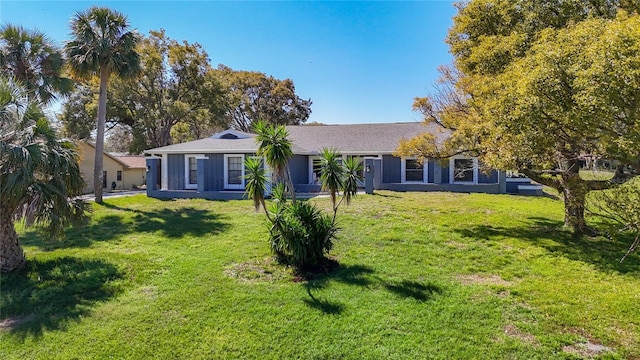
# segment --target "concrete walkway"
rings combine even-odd
[[[146,190],[142,189],[138,189],[140,190],[128,190],[108,192],[104,192],[103,195],[103,199],[108,198],[112,198],[119,197],[136,195],[141,194],[146,194]],[[95,197],[93,193],[89,194],[86,194],[79,197],[82,199],[88,201],[94,201]]]

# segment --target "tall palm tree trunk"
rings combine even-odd
[[[103,169],[104,147],[104,138],[106,118],[106,112],[107,92],[109,77],[109,72],[104,66],[100,71],[99,104],[97,118],[97,129],[95,149],[94,176],[94,189],[95,201],[98,203],[102,203],[103,199]]]
[[[13,225],[12,210],[5,204],[0,204],[0,272],[9,272],[22,267],[26,264],[26,259],[20,245],[18,236]]]

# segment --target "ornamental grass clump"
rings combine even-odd
[[[331,217],[310,202],[296,200],[292,183],[286,165],[293,155],[285,126],[266,125],[261,122],[255,129],[257,134],[256,139],[259,145],[257,154],[264,158],[247,158],[245,165],[247,184],[244,193],[254,201],[256,212],[262,207],[268,220],[270,243],[272,251],[280,262],[293,265],[299,269],[310,268],[326,260],[338,230],[336,223],[337,210],[345,199],[348,204],[357,191],[358,182],[362,180],[358,174],[363,170],[361,160],[354,158],[348,158],[344,161],[335,149],[323,149],[320,174],[323,190],[330,193],[333,213]],[[268,209],[265,203],[265,193],[271,182],[265,171],[265,162],[274,172],[273,176],[275,184],[272,194],[272,205]],[[338,201],[338,196],[342,191],[342,197]]]

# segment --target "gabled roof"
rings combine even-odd
[[[127,167],[128,168],[132,169],[139,168],[146,168],[146,161],[144,156],[137,156],[128,155],[124,156],[111,156],[122,163],[124,163]]]
[[[336,149],[341,153],[348,153],[359,154],[372,153],[391,154],[398,148],[400,140],[413,138],[422,133],[427,132],[434,134],[442,141],[449,134],[440,131],[437,125],[425,125],[420,122],[410,122],[408,123],[388,123],[333,125],[309,126],[287,126],[288,130],[294,146],[305,149],[307,153],[316,153],[327,147]]]
[[[390,154],[394,152],[402,139],[410,139],[424,132],[432,133],[440,143],[450,135],[435,124],[424,125],[420,122],[409,122],[407,123],[348,124],[341,125],[293,126],[286,126],[293,145],[293,154],[305,154],[312,155],[317,154],[324,148],[334,148],[345,154]],[[243,133],[232,130],[228,130],[204,139],[147,150],[146,154],[181,153],[252,153],[258,150],[254,134]],[[225,136],[225,134],[236,134],[241,133],[243,137]]]

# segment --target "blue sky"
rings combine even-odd
[[[176,40],[200,43],[209,55],[213,66],[222,63],[235,69],[259,71],[281,79],[289,78],[294,81],[299,97],[313,99],[311,121],[333,124],[414,121],[420,120],[411,110],[413,97],[426,95],[438,77],[437,66],[452,62],[444,39],[455,12],[451,1],[415,1],[409,2],[387,1],[363,2],[332,1],[236,2],[206,1],[22,1],[0,0],[0,21],[39,29],[60,44],[69,39],[69,20],[74,13],[94,5],[107,6],[127,15],[133,28],[147,35],[149,30],[164,28],[168,36]]]

